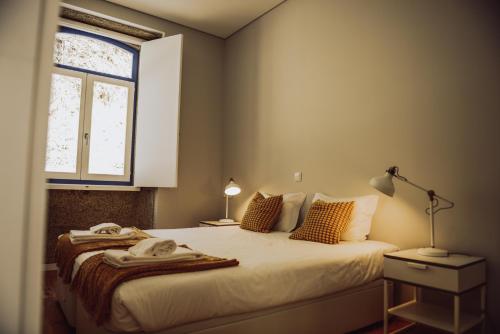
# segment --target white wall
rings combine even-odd
[[[499,209],[500,125],[500,12],[497,3],[481,1],[391,1],[289,0],[226,40],[225,61],[223,178],[233,176],[243,188],[242,196],[235,197],[233,214],[240,219],[253,192],[260,189],[271,192],[303,191],[311,193],[319,191],[340,196],[376,193],[368,185],[369,178],[380,174],[391,165],[398,164],[403,175],[455,201],[456,209],[440,212],[436,218],[436,245],[454,251],[485,255],[488,261],[489,309],[491,317],[500,319],[500,289],[496,283],[500,278],[500,214]],[[395,198],[382,197],[374,222],[371,238],[391,242],[403,247],[419,247],[429,243],[428,221],[423,211],[426,205],[426,195],[399,182]],[[293,183],[294,171],[303,171],[303,183]]]
[[[2,155],[0,170],[2,177],[0,185],[0,221],[3,237],[0,246],[0,267],[2,272],[0,276],[0,333],[36,333],[40,328],[40,318],[43,246],[45,225],[45,189],[42,166],[44,153],[39,140],[44,140],[48,105],[48,71],[39,69],[42,64],[48,69],[51,61],[47,47],[47,36],[54,34],[57,6],[55,1],[18,0],[0,2],[0,74],[0,101],[2,101],[2,120],[0,124],[0,151]]]

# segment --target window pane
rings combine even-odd
[[[45,171],[50,172],[57,172],[76,173],[76,169],[78,150],[78,139],[82,82],[80,78],[73,77],[57,74],[52,74],[51,94],[49,112],[46,159]]]
[[[91,124],[90,146],[89,155],[89,164],[88,169],[90,174],[124,175],[126,133],[128,102],[128,94],[129,92],[127,87],[96,81],[95,80],[93,88],[93,94]]]
[[[132,78],[133,57],[132,53],[120,47],[104,41],[81,35],[66,33],[56,33],[55,44],[53,58],[54,63],[90,70],[94,71],[128,78]]]

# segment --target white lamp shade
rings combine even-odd
[[[371,178],[369,182],[370,185],[379,191],[387,195],[392,197],[394,195],[395,189],[392,179],[393,175],[387,172],[386,171],[385,175]]]
[[[226,186],[224,191],[225,195],[229,196],[233,196],[237,195],[241,192],[241,188],[240,187],[237,183],[236,184],[232,178],[231,178],[229,183]]]

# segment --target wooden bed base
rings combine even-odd
[[[380,279],[362,286],[323,297],[255,312],[206,320],[187,324],[153,333],[160,334],[178,334],[185,333],[208,334],[249,334],[262,333],[285,334],[327,334],[344,333],[364,327],[383,319],[383,281]],[[116,333],[101,327],[97,327],[83,308],[78,300],[76,300],[74,322],[77,334],[107,334]]]

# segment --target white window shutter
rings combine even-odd
[[[177,187],[177,179],[179,122],[181,83],[182,57],[182,51],[183,35],[177,35],[142,43],[141,47],[139,67],[135,146],[134,185],[140,187]]]

